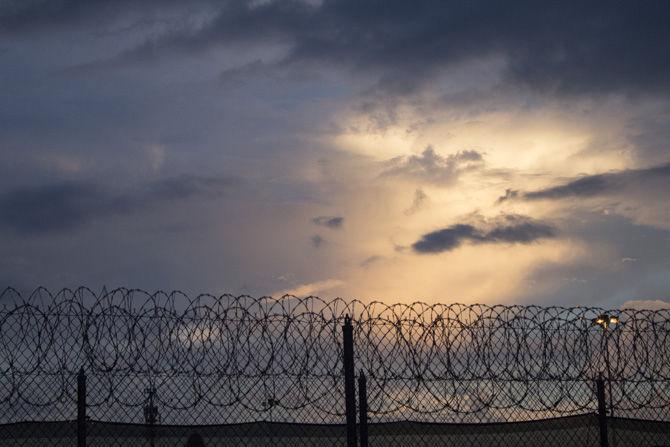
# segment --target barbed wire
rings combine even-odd
[[[73,396],[72,380],[81,366],[102,391],[89,397],[91,407],[109,405],[142,406],[139,377],[160,388],[161,406],[181,410],[203,405],[214,407],[241,407],[250,412],[264,412],[276,407],[286,412],[310,408],[324,415],[341,415],[342,344],[341,327],[347,314],[353,318],[357,368],[369,375],[370,413],[398,417],[488,414],[491,419],[502,419],[504,411],[564,414],[594,410],[593,379],[603,372],[618,391],[612,400],[616,407],[625,411],[670,408],[670,310],[617,310],[586,307],[549,307],[509,305],[400,303],[394,304],[286,296],[281,298],[202,294],[192,298],[181,292],[148,292],[131,288],[96,292],[84,287],[53,292],[41,287],[26,296],[9,287],[0,294],[0,403],[19,402],[33,406],[47,406]],[[593,322],[602,314],[615,315],[619,323],[607,328]]]

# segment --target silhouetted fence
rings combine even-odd
[[[202,295],[192,299],[181,293],[155,293],[122,289],[98,293],[83,288],[52,293],[40,288],[25,298],[11,288],[0,294],[0,444],[21,446],[80,445],[99,446],[113,445],[182,446],[197,432],[206,445],[247,446],[333,446],[532,445],[637,446],[670,445],[670,312],[521,306],[394,304],[287,297],[281,299]]]

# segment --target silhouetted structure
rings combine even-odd
[[[42,288],[26,300],[9,288],[0,295],[0,420],[0,445],[66,445],[117,446],[141,443],[158,447],[190,445],[194,429],[208,445],[245,446],[268,445],[315,446],[345,446],[354,437],[372,446],[513,445],[653,446],[670,444],[670,311],[606,311],[602,309],[467,305],[399,305],[289,298],[284,299],[200,296],[192,300],[182,294],[150,294],[122,289],[97,295],[88,290],[62,291],[53,296]],[[603,314],[618,320],[604,331],[596,321]]]

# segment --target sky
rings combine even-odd
[[[363,300],[602,306],[663,306],[670,298],[670,69],[670,3],[662,1],[400,1],[396,0],[206,1],[0,0],[0,285],[29,290],[41,285],[53,289],[78,286],[260,295],[313,295]]]

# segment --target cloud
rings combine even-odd
[[[312,219],[312,222],[316,225],[321,226],[332,229],[339,229],[343,227],[344,217],[338,216],[320,216]]]
[[[387,168],[381,173],[382,177],[400,177],[425,182],[437,184],[448,184],[454,182],[461,173],[481,167],[483,164],[483,155],[476,151],[470,150],[463,151],[443,157],[436,153],[432,146],[428,146],[420,155],[403,156],[392,159],[387,162]]]
[[[362,261],[359,266],[366,268],[382,260],[383,258],[382,256],[376,255],[372,255],[374,256],[370,256]]]
[[[416,252],[423,253],[438,253],[452,250],[460,246],[463,241],[476,239],[478,235],[478,231],[474,226],[466,224],[456,224],[443,229],[428,233],[422,236],[420,240],[414,243],[412,247]]]
[[[518,197],[519,191],[511,189],[506,189],[504,195],[499,197],[496,201],[496,204],[500,204],[506,201],[514,199]]]
[[[651,297],[667,299],[670,282],[667,273],[667,267],[670,263],[670,231],[653,226],[637,223],[633,219],[617,214],[604,214],[588,209],[569,210],[561,219],[561,241],[556,246],[568,244],[572,247],[564,254],[564,259],[538,265],[528,273],[527,281],[534,286],[519,292],[519,302],[538,304],[571,305],[585,304],[610,308],[637,297]],[[632,262],[623,261],[624,257],[637,260]]]
[[[670,303],[662,300],[630,300],[623,303],[621,307],[623,309],[653,310],[670,309]]]
[[[63,230],[80,226],[95,217],[127,211],[129,204],[125,200],[116,198],[92,184],[80,182],[65,182],[58,184],[34,187],[19,188],[4,194],[0,198],[0,223],[19,232],[32,233]]]
[[[153,172],[158,172],[164,164],[166,156],[166,149],[163,145],[157,144],[149,144],[145,149],[151,168]]]
[[[216,198],[226,189],[236,182],[228,178],[186,176],[168,178],[145,185],[135,190],[122,192],[115,192],[93,183],[80,181],[63,182],[46,185],[16,188],[0,196],[0,224],[20,233],[30,234],[69,230],[79,227],[93,220],[112,215],[119,215],[135,212],[146,207],[174,200],[184,200],[196,197]]]
[[[597,175],[585,176],[565,184],[523,194],[523,198],[527,200],[556,199],[560,199],[568,197],[589,197],[615,191],[619,189],[623,186],[621,183],[622,177],[619,175],[608,175]]]
[[[556,231],[554,227],[546,223],[534,220],[526,216],[514,215],[506,215],[489,222],[482,222],[477,226],[473,224],[457,224],[425,234],[416,242],[412,246],[414,251],[421,254],[432,253],[439,253],[454,250],[466,242],[474,244],[506,243],[510,244],[517,243],[526,244],[543,239],[555,237]]]
[[[432,2],[423,3],[328,0],[311,6],[300,2],[183,2],[163,0],[104,2],[97,0],[0,0],[3,72],[7,103],[0,115],[3,151],[0,167],[0,243],[5,259],[24,258],[31,264],[0,269],[26,284],[75,282],[188,287],[217,290],[223,285],[239,292],[242,285],[261,293],[320,278],[343,278],[352,294],[441,297],[457,292],[411,280],[419,272],[437,272],[441,263],[429,256],[403,256],[423,234],[455,224],[471,225],[470,238],[455,239],[461,247],[479,243],[492,225],[457,218],[477,207],[483,212],[507,186],[518,190],[514,210],[534,217],[561,218],[561,241],[516,251],[505,271],[529,275],[549,259],[560,265],[576,262],[555,253],[579,243],[589,255],[631,237],[627,226],[600,239],[601,225],[582,237],[567,233],[576,219],[572,201],[559,209],[544,202],[521,203],[524,193],[543,187],[564,186],[578,178],[557,178],[540,185],[533,174],[542,171],[557,176],[581,166],[617,166],[634,159],[637,167],[664,162],[667,116],[656,113],[667,98],[669,53],[658,42],[667,41],[667,26],[656,21],[667,16],[663,2],[574,3]],[[608,276],[587,276],[593,295],[570,294],[572,304],[603,298],[615,304],[636,297],[661,297],[669,282],[662,268],[668,261],[658,253],[668,235],[651,233],[645,250],[617,250],[600,262],[616,271]],[[195,178],[156,182],[146,180],[185,172],[206,172],[217,165],[259,184],[253,200],[225,195],[226,186]],[[607,200],[617,215],[627,206],[635,216],[667,207],[661,186],[642,200]],[[460,166],[450,171],[446,159],[457,150],[485,147],[484,167],[460,177]],[[370,128],[360,107],[372,99],[388,98],[394,123],[386,129]],[[457,250],[463,265],[491,278],[502,272],[493,261],[479,262],[470,250]],[[406,246],[366,271],[359,267],[363,260],[395,240]],[[63,153],[81,165],[67,171],[34,160],[46,155]],[[337,230],[310,222],[320,213],[346,216],[347,227]],[[15,192],[28,181],[54,189],[52,199],[36,189],[32,200]],[[552,271],[551,302],[568,295],[560,272]],[[289,265],[299,280],[273,287],[269,279]],[[105,69],[63,71],[67,66],[82,65],[99,58],[113,58]],[[493,178],[491,171],[519,159],[519,170],[508,179]],[[142,231],[109,232],[107,223],[130,223],[143,222]],[[625,139],[639,130],[654,159],[638,158],[641,140]],[[458,294],[493,299],[494,293],[481,293],[464,281]],[[55,179],[83,177],[97,180],[71,184],[61,192]],[[382,167],[373,159],[411,153],[417,154]],[[394,167],[406,168],[381,182],[369,176]],[[20,237],[50,231],[68,231],[51,239]],[[6,204],[11,196],[25,208],[17,217]],[[455,178],[459,188],[447,194],[431,185],[449,185]],[[143,231],[159,225],[172,227],[179,234]],[[190,199],[216,200],[222,193],[227,199],[200,203],[195,214]],[[330,263],[314,263],[309,256],[327,253]],[[637,290],[612,298],[628,282]],[[434,141],[433,161],[420,152]],[[555,97],[576,92],[587,97],[564,100]],[[527,289],[521,286],[504,298],[515,299]],[[624,93],[593,100],[589,97],[605,92]],[[432,210],[417,190],[431,195]],[[636,263],[619,262],[625,256],[638,258]],[[175,255],[164,263],[166,246]],[[97,182],[108,178],[118,189]],[[652,91],[652,100],[635,96]],[[389,206],[366,206],[384,200]],[[364,278],[348,281],[361,270]],[[639,127],[655,117],[654,126]],[[314,249],[311,236],[321,235]],[[88,231],[69,231],[81,225]],[[339,151],[350,143],[353,151]]]
[[[670,41],[670,32],[664,20],[670,13],[668,2],[580,2],[572,4],[526,0],[514,3],[494,2],[431,1],[411,6],[401,0],[387,0],[382,7],[375,1],[332,0],[314,4],[310,2],[256,2],[233,1],[210,4],[202,9],[211,11],[208,20],[175,20],[171,27],[148,37],[145,42],[122,54],[119,59],[126,62],[137,62],[176,52],[188,54],[219,46],[280,43],[288,48],[278,64],[304,64],[337,66],[364,73],[377,73],[380,82],[399,92],[410,91],[448,68],[473,60],[498,57],[504,60],[504,82],[537,90],[567,93],[620,92],[667,92],[670,76],[670,55],[659,42]],[[0,29],[17,32],[48,25],[65,27],[75,22],[110,23],[129,10],[153,19],[162,6],[180,10],[185,18],[195,9],[172,2],[142,2],[141,8],[128,1],[114,8],[103,7],[101,3],[66,0],[54,3],[11,2],[0,10]],[[33,6],[18,7],[22,3]]]
[[[660,182],[670,187],[670,163],[642,169],[631,169],[608,173],[582,176],[566,183],[534,191],[524,192],[508,189],[504,196],[498,197],[497,204],[509,200],[520,199],[529,201],[538,200],[556,200],[570,198],[584,198],[607,195],[627,191],[638,190],[651,187],[657,187]]]
[[[319,248],[324,244],[326,243],[326,240],[321,236],[317,234],[312,236],[310,240],[313,247],[315,248]]]
[[[415,214],[423,208],[428,200],[428,196],[421,188],[417,188],[415,191],[412,203],[412,205],[404,211],[404,214],[408,216]]]
[[[271,295],[278,296],[291,295],[300,297],[312,295],[318,292],[321,292],[341,286],[345,284],[345,282],[339,279],[328,279],[310,283],[301,284],[295,287],[276,292]]]
[[[208,177],[192,175],[182,175],[182,176],[167,178],[157,182],[148,185],[145,195],[145,199],[174,200],[187,199],[193,197],[199,197],[216,198],[221,196],[225,191],[239,183],[238,179],[227,177]]]
[[[39,27],[61,28],[85,24],[98,23],[99,27],[104,30],[106,25],[112,27],[119,18],[125,18],[134,17],[140,24],[149,25],[154,21],[158,22],[165,19],[165,10],[177,9],[178,3],[170,0],[146,0],[140,3],[126,0],[118,0],[113,8],[109,6],[105,0],[60,0],[55,2],[48,0],[5,0],[0,3],[0,33],[19,33],[33,30]],[[206,5],[206,1],[195,0],[194,4]],[[124,30],[132,30],[133,23]],[[189,14],[187,10],[180,8],[184,14]]]

